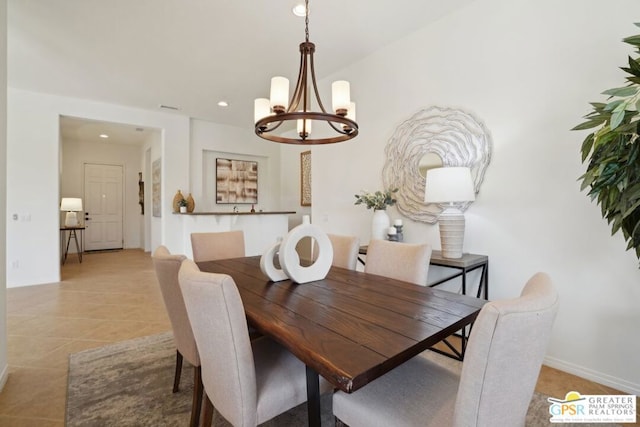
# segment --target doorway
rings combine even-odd
[[[161,150],[161,130],[132,124],[108,122],[78,117],[60,116],[60,197],[73,197],[82,198],[84,211],[78,213],[81,224],[87,227],[83,235],[86,250],[98,250],[116,248],[147,248],[146,241],[151,237],[146,234],[152,219],[148,209],[143,210],[140,205],[140,172],[144,178],[148,176],[146,165],[150,150]],[[146,187],[143,195],[145,204],[150,197]],[[116,165],[120,170],[107,171],[103,168]],[[120,200],[120,207],[110,202],[114,199]],[[107,204],[103,205],[103,194],[107,199]],[[119,180],[118,191],[113,187]],[[118,219],[105,218],[103,214]]]
[[[124,245],[123,234],[123,166],[85,163],[84,168],[85,229],[85,251],[113,249],[122,249]]]

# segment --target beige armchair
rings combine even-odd
[[[373,239],[370,241],[367,251],[365,268],[365,272],[408,282],[423,286],[427,285],[427,277],[432,250],[430,246],[426,244],[412,244]]]
[[[519,298],[490,302],[483,307],[473,327],[461,372],[418,356],[400,366],[363,388],[351,394],[337,392],[333,397],[333,412],[338,419],[352,427],[397,426],[447,426],[464,427],[523,426],[548,343],[558,307],[558,295],[547,274],[538,273],[527,282]]]
[[[179,280],[188,313],[201,356],[203,380],[206,398],[203,421],[203,425],[210,427],[214,404],[217,411],[234,426],[256,426],[306,401],[306,366],[283,347],[268,338],[262,338],[250,341],[242,301],[234,281],[229,275],[200,272],[196,264],[185,259],[179,273]],[[321,379],[319,389],[323,392],[332,390],[330,384]]]
[[[193,255],[193,260],[196,262],[233,258],[245,256],[245,248],[244,233],[240,230],[235,231],[219,232],[195,233],[191,233],[191,240]]]
[[[190,426],[197,427],[200,414],[203,391],[201,376],[200,360],[196,344],[178,281],[178,273],[183,260],[187,258],[183,255],[171,255],[167,248],[161,244],[152,255],[155,270],[167,312],[172,326],[172,330],[176,347],[176,366],[174,380],[173,393],[179,391],[179,386],[183,361],[184,357],[194,368],[194,386]]]

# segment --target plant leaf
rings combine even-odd
[[[599,125],[600,125],[606,121],[605,117],[599,119],[595,119],[584,122],[578,125],[571,129],[572,130],[583,130],[590,129]]]
[[[615,100],[607,104],[606,105],[603,110],[606,111],[613,111],[620,105],[624,103],[624,101],[620,99],[616,100]]]
[[[625,114],[624,109],[619,111],[615,111],[612,115],[610,124],[611,130],[614,130],[623,121]]]
[[[640,35],[635,35],[633,36],[627,37],[623,39],[623,42],[637,46],[640,46]]]
[[[632,96],[636,94],[638,89],[637,87],[631,86],[626,86],[624,87],[616,88],[605,90],[607,91],[602,92],[602,94],[606,95],[624,97]]]

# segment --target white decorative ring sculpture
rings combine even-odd
[[[281,243],[280,241],[270,247],[262,256],[260,262],[260,266],[261,270],[270,280],[274,282],[286,280],[289,278],[284,271],[275,267],[274,262],[274,258],[280,247]]]
[[[279,259],[282,269],[290,279],[297,283],[304,283],[324,279],[328,273],[331,267],[333,259],[333,250],[331,242],[325,232],[317,226],[310,224],[301,224],[291,230],[284,238],[280,245],[279,255]],[[296,245],[303,237],[311,237],[315,239],[319,252],[318,256],[314,263],[307,267],[300,265],[299,257],[296,251]]]

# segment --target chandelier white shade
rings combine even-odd
[[[256,122],[263,118],[271,114],[270,100],[266,98],[258,98],[254,100],[254,121]]]
[[[333,110],[337,113],[342,113],[346,114],[349,109],[351,103],[350,98],[350,85],[348,81],[336,81],[332,83],[332,104]]]
[[[454,204],[457,203],[475,201],[475,191],[470,169],[466,167],[443,167],[428,170],[426,175],[425,192],[425,202],[446,204],[438,218],[443,258],[462,258],[465,226],[465,220],[463,212]]]
[[[284,112],[288,108],[289,104],[289,81],[286,77],[276,76],[271,79],[270,100],[270,106],[274,112]]]
[[[305,42],[300,44],[300,64],[298,77],[293,94],[289,97],[289,80],[281,76],[271,78],[270,98],[257,98],[254,103],[254,111],[255,133],[262,138],[275,142],[293,144],[324,144],[341,142],[354,138],[358,133],[358,126],[355,120],[355,104],[351,102],[349,82],[342,80],[332,83],[332,112],[327,112],[321,100],[317,86],[314,65],[315,44],[309,41],[308,17],[309,5],[305,0]],[[295,134],[291,135],[291,126],[283,125],[288,122],[295,125]],[[312,137],[312,129],[321,131],[316,137]]]
[[[66,227],[75,227],[79,225],[76,212],[82,211],[83,210],[81,198],[62,198],[60,208],[61,211],[66,211],[65,224]]]

